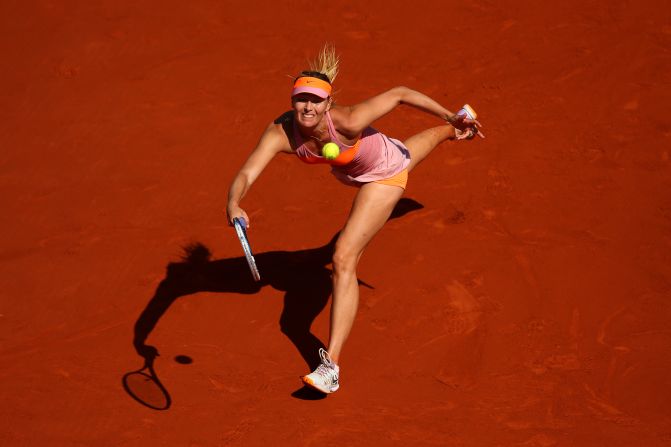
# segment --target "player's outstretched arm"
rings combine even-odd
[[[246,212],[240,207],[240,203],[249,190],[251,186],[277,153],[282,152],[290,151],[289,141],[279,125],[272,123],[266,128],[257,145],[232,181],[229,190],[226,211],[229,224],[232,224],[234,218],[239,217],[244,218],[248,226],[250,225],[250,219]]]
[[[357,135],[376,120],[390,112],[398,106],[403,104],[408,105],[433,115],[445,121],[462,130],[474,126],[479,126],[479,122],[456,115],[428,96],[422,93],[400,85],[358,104],[348,107],[336,107],[331,113],[338,129],[346,133]]]

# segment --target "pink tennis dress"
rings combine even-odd
[[[361,138],[352,146],[346,145],[339,140],[329,112],[326,112],[326,116],[330,140],[338,145],[341,154],[334,160],[329,160],[310,151],[302,138],[295,122],[293,126],[294,130],[294,137],[297,147],[295,152],[299,159],[307,163],[329,163],[332,167],[331,173],[342,182],[346,184],[355,186],[367,183],[391,178],[407,168],[410,162],[410,153],[401,141],[389,137],[371,127],[367,127],[362,133]]]

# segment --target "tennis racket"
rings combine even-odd
[[[234,218],[233,221],[234,227],[242,247],[248,264],[252,275],[255,281],[260,281],[260,274],[255,261],[248,239],[246,232],[247,225],[245,220],[242,218]]]

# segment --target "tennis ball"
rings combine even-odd
[[[338,145],[332,142],[329,142],[324,145],[322,149],[322,154],[325,158],[329,160],[333,160],[337,158],[340,153],[340,149],[339,149]]]

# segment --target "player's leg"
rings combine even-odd
[[[431,128],[421,132],[409,138],[402,143],[410,150],[411,157],[411,161],[407,171],[410,171],[422,161],[425,157],[429,155],[431,151],[441,143],[449,139],[455,139],[455,128],[450,125],[445,125],[437,127]]]
[[[333,301],[331,311],[331,321],[329,343],[329,353],[334,362],[338,362],[343,345],[350,332],[357,310],[359,298],[359,291],[356,272],[357,265],[364,250],[367,245],[388,219],[396,204],[403,194],[404,190],[397,186],[392,186],[375,183],[369,183],[361,187],[354,201],[350,215],[343,229],[337,242],[333,259]]]
[[[320,348],[321,363],[313,373],[303,377],[305,383],[325,393],[331,393],[339,389],[339,366],[337,365],[343,345],[349,334],[357,312],[359,296],[356,268],[363,251],[375,234],[379,231],[390,216],[404,189],[400,187],[373,183],[369,183],[362,186],[356,196],[348,219],[338,239],[333,257],[333,300],[331,310],[331,320],[328,352]]]

